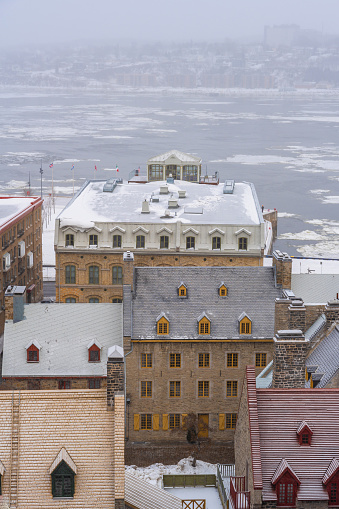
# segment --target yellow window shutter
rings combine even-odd
[[[140,428],[140,421],[139,414],[134,414],[134,430],[139,430]]]
[[[153,414],[153,430],[159,430],[159,414]]]
[[[168,414],[163,414],[163,430],[168,430]]]
[[[182,414],[182,427],[185,431],[187,428],[187,420],[188,414]]]
[[[225,414],[219,414],[219,430],[224,430],[225,428]]]

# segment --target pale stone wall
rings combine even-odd
[[[75,378],[64,376],[66,377],[60,378],[41,378],[37,377],[27,378],[27,377],[22,379],[13,377],[4,378],[5,386],[5,390],[28,390],[28,383],[35,380],[40,382],[40,390],[55,390],[59,389],[59,380],[66,380],[70,381],[70,389],[89,389],[89,378],[83,378],[79,377]],[[91,377],[93,378],[101,380],[101,388],[105,388],[107,384],[107,379],[99,377]],[[0,390],[2,390],[2,386],[0,383]]]

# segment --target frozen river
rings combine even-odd
[[[76,188],[88,178],[109,178],[114,174],[104,169],[119,167],[119,176],[127,178],[130,171],[139,167],[144,170],[148,158],[173,148],[201,156],[203,160],[203,171],[211,174],[218,170],[221,180],[229,178],[254,182],[260,202],[267,208],[277,208],[279,212],[279,239],[275,246],[293,255],[339,257],[339,141],[338,137],[339,117],[339,95],[305,93],[287,97],[276,93],[233,95],[229,93],[189,92],[165,90],[144,91],[118,90],[113,91],[89,90],[25,89],[1,88],[0,93],[0,193],[24,193],[30,176],[32,190],[40,192],[40,159],[43,165],[43,193],[50,193],[52,172],[48,165],[53,161],[54,185],[56,192],[71,195],[74,175]]]

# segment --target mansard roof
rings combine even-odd
[[[199,339],[197,324],[197,318],[204,312],[213,325],[211,337],[217,339],[240,338],[238,317],[246,310],[252,321],[252,332],[251,337],[255,339],[268,339],[273,337],[274,331],[274,315],[275,299],[281,295],[281,290],[275,287],[273,268],[269,267],[136,267],[134,277],[134,293],[129,295],[126,287],[124,293],[124,334],[132,331],[133,339],[157,339],[154,317],[164,312],[171,325],[170,337],[174,339]],[[189,291],[186,299],[178,299],[177,288],[184,281]],[[217,292],[221,281],[227,281],[228,299],[221,298]],[[131,308],[130,303],[132,299],[132,328],[129,324]],[[150,308],[153,312],[149,313]]]

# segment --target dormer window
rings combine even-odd
[[[92,340],[87,346],[88,350],[88,362],[100,362],[101,358],[101,350],[102,346],[96,340]]]
[[[93,234],[89,235],[89,246],[96,246],[97,248],[98,244],[98,235],[96,234]]]
[[[74,247],[74,235],[72,234],[66,234],[65,237],[65,246],[68,247]]]
[[[33,363],[34,362],[39,362],[39,354],[41,347],[39,343],[35,340],[29,343],[26,347],[27,357],[27,362]]]
[[[50,468],[50,472],[52,484],[52,496],[55,498],[72,498],[74,495],[74,478],[77,472],[77,468],[74,462],[66,450],[67,449],[62,448],[57,456],[54,461]]]
[[[339,462],[337,458],[333,458],[324,475],[322,482],[326,489],[328,494],[328,506],[339,506]]]
[[[211,327],[211,323],[205,313],[203,313],[198,319],[198,325],[199,335],[209,335],[210,333]]]
[[[239,323],[239,334],[242,335],[249,335],[253,332],[251,330],[252,328],[252,322],[250,318],[244,313],[242,313],[238,319]]]
[[[227,288],[225,284],[224,283],[220,283],[222,284],[219,287],[219,296],[224,297],[228,296],[227,295]]]
[[[300,480],[299,479],[291,467],[285,459],[282,459],[275,472],[271,481],[272,485],[275,486],[277,497],[277,507],[295,507],[296,505],[297,491],[300,484]]]
[[[179,297],[187,297],[187,289],[184,283],[182,281],[179,287],[178,286],[178,291]]]
[[[168,335],[169,333],[169,321],[165,314],[160,314],[162,315],[159,315],[156,321],[157,321],[157,334],[160,335]]]
[[[5,472],[5,468],[3,464],[0,459],[0,497],[2,494],[2,485],[1,480],[2,482],[2,476],[3,476]]]
[[[311,443],[313,432],[309,426],[306,422],[307,421],[303,421],[297,430],[297,434],[300,446],[301,445],[311,445]]]

